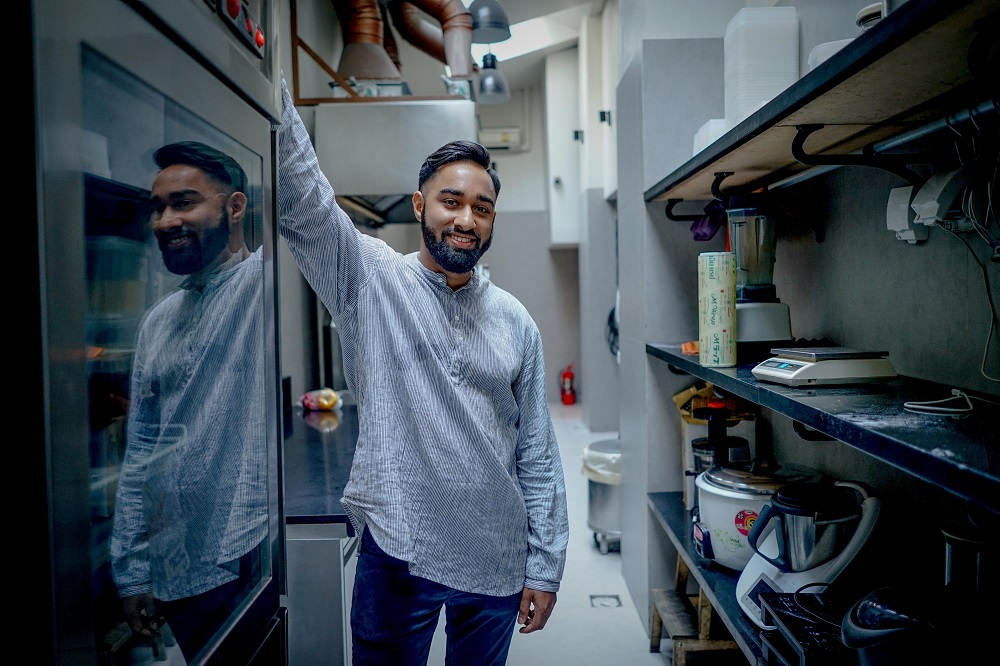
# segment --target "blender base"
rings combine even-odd
[[[749,301],[736,303],[736,324],[737,342],[779,341],[792,339],[790,320],[790,311],[788,305],[780,302],[758,302]]]

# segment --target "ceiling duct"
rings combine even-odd
[[[364,80],[401,80],[401,73],[384,48],[383,36],[384,26],[381,12],[377,0],[342,0],[333,3],[338,15],[345,44],[337,72],[345,78],[352,78]]]
[[[448,66],[453,79],[471,78],[473,71],[471,51],[473,25],[471,13],[460,0],[391,0],[388,5],[393,25],[404,40]]]
[[[414,46],[448,66],[453,79],[471,78],[473,71],[471,51],[472,37],[472,15],[460,0],[391,0],[386,4],[394,26],[403,38]],[[346,78],[370,80],[398,80],[402,79],[398,63],[386,49],[387,42],[392,43],[391,33],[386,35],[382,9],[377,0],[340,0],[334,3],[345,44],[337,72]]]

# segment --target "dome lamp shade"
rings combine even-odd
[[[497,0],[475,0],[469,7],[473,22],[473,43],[482,44],[490,44],[505,41],[511,37],[510,25],[505,12]]]
[[[478,101],[482,104],[499,104],[509,102],[511,98],[509,87],[506,79],[497,67],[496,56],[491,53],[486,53],[483,58],[483,66],[480,73]]]

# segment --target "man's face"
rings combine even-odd
[[[231,234],[227,195],[220,184],[210,178],[199,168],[186,165],[172,165],[163,169],[155,179],[151,194],[152,213],[151,217],[152,229],[158,240],[167,270],[180,275],[189,275],[226,259]]]
[[[471,272],[480,258],[488,249],[492,241],[492,232],[495,215],[495,193],[492,180],[484,168],[474,162],[462,161],[448,164],[438,170],[413,197],[414,211],[421,223],[422,237],[421,260],[431,269],[439,268],[449,273],[462,274]]]

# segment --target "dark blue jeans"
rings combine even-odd
[[[442,606],[446,609],[446,664],[450,666],[503,665],[506,661],[522,593],[504,597],[467,593],[409,574],[407,562],[386,555],[366,530],[362,538],[353,592],[351,613],[353,666],[422,666],[426,664]]]

